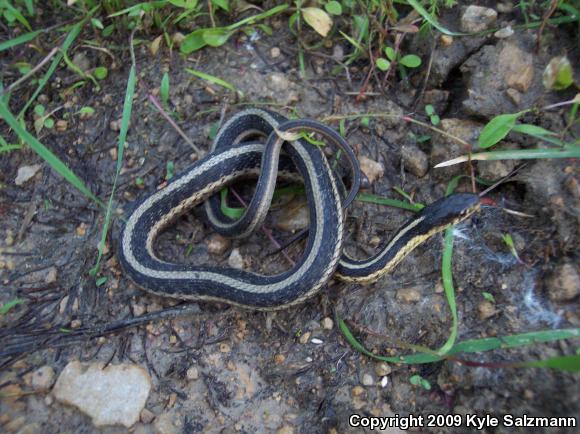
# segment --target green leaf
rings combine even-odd
[[[205,43],[213,47],[218,47],[226,43],[227,41],[235,32],[227,30],[224,28],[213,28],[211,29],[207,29],[203,32],[202,37]]]
[[[225,188],[220,191],[220,209],[223,214],[232,219],[236,220],[240,218],[244,214],[245,208],[241,208],[229,207],[226,200],[228,192],[228,188]]]
[[[47,129],[52,129],[54,126],[54,121],[53,119],[49,117],[44,120],[44,127],[49,128]]]
[[[206,29],[199,29],[187,35],[181,43],[180,48],[181,53],[185,54],[189,54],[198,50],[206,46],[207,44],[204,39],[203,36]]]
[[[368,128],[370,124],[370,118],[365,116],[360,119],[360,124],[364,127]]]
[[[108,69],[105,67],[101,66],[94,69],[94,76],[99,80],[101,80],[105,79],[108,75]]]
[[[325,10],[329,13],[333,15],[337,15],[338,16],[342,14],[342,8],[341,4],[337,1],[332,0],[325,4]]]
[[[26,303],[26,299],[18,299],[18,298],[7,302],[0,307],[0,315],[5,315],[12,309],[16,306],[22,304]]]
[[[415,68],[421,65],[421,60],[418,56],[413,54],[409,54],[402,57],[399,61],[403,66],[411,68]]]
[[[174,175],[174,162],[172,161],[168,161],[166,164],[166,174],[165,178],[168,182]]]
[[[100,20],[96,18],[92,18],[91,21],[92,25],[96,28],[102,30],[104,29],[104,26]]]
[[[106,283],[108,279],[106,276],[103,276],[96,279],[95,284],[98,288],[99,287]]]
[[[385,54],[390,61],[394,61],[396,58],[396,53],[394,49],[392,47],[388,46],[384,49]]]
[[[378,58],[376,61],[376,67],[382,71],[386,71],[388,70],[390,66],[390,62],[387,60],[383,58]]]
[[[161,99],[164,105],[167,106],[169,102],[169,89],[170,87],[169,76],[167,72],[165,72],[163,76],[161,81],[160,92]]]
[[[168,0],[169,2],[175,6],[183,8],[189,10],[195,9],[197,7],[198,1],[199,0]]]
[[[439,116],[435,114],[435,115],[430,116],[430,120],[433,125],[435,126],[439,125],[440,121],[440,117]]]
[[[505,138],[514,126],[516,121],[524,112],[519,112],[517,113],[500,115],[493,118],[482,130],[479,138],[478,145],[481,148],[488,148],[496,144],[504,138]]]
[[[482,295],[486,300],[492,302],[490,303],[495,303],[495,298],[491,293],[487,292],[482,292]]]
[[[76,113],[89,117],[95,113],[95,109],[91,108],[93,107],[86,106],[84,107],[83,107]]]
[[[515,159],[562,158],[580,158],[580,146],[566,146],[566,147],[555,149],[535,149],[495,151],[465,155],[437,164],[434,168],[446,167],[460,163],[470,161],[493,161]]]
[[[28,30],[31,31],[31,27],[29,23],[26,19],[20,12],[20,11],[13,6],[12,5],[9,1],[4,1],[0,6],[2,6],[17,20]]]
[[[211,0],[212,4],[213,4],[226,11],[229,12],[230,8],[229,9],[229,4],[228,0]]]
[[[39,116],[44,116],[45,112],[45,107],[42,105],[39,104],[34,107],[34,112]]]
[[[436,113],[435,112],[433,105],[429,104],[428,103],[425,107],[425,111],[428,116],[431,116]]]

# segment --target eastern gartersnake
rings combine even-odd
[[[365,261],[355,261],[342,254],[344,213],[342,204],[349,205],[358,190],[359,169],[351,149],[335,131],[317,122],[308,120],[289,121],[277,114],[258,109],[248,109],[236,115],[223,126],[210,153],[174,179],[163,189],[155,192],[137,203],[127,221],[120,237],[118,256],[125,271],[135,283],[154,294],[188,300],[212,300],[255,309],[274,310],[297,304],[317,293],[337,269],[340,279],[355,282],[371,282],[388,272],[419,244],[448,226],[466,218],[479,207],[479,196],[471,194],[456,194],[440,200],[422,210],[406,223],[377,255]],[[303,178],[310,215],[309,237],[301,258],[292,268],[278,275],[268,276],[236,269],[170,263],[157,258],[152,246],[158,234],[180,215],[237,180],[259,174],[256,192],[244,215],[237,221],[232,221],[222,214],[215,199],[211,199],[206,207],[210,222],[219,232],[239,237],[248,235],[262,223],[270,204],[278,171],[278,159],[283,142],[284,149]],[[334,176],[322,149],[297,137],[300,130],[313,131],[345,151],[354,170],[350,193],[343,202]],[[257,135],[269,137],[266,146],[247,139]]]

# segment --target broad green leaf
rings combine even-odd
[[[186,36],[181,43],[180,47],[180,51],[184,54],[189,54],[198,50],[206,46],[207,44],[203,37],[204,33],[207,29],[198,29],[191,33]]]
[[[411,55],[406,55],[401,58],[399,62],[404,66],[407,67],[411,68],[415,68],[421,65],[421,58],[413,54],[409,54]]]
[[[96,28],[102,30],[104,29],[104,26],[100,20],[96,18],[92,18],[91,21],[92,25]]]
[[[86,106],[84,107],[82,107],[78,112],[78,114],[84,115],[88,117],[89,116],[93,115],[95,113],[95,109],[91,108],[93,107]]]
[[[387,60],[383,58],[378,58],[376,61],[376,67],[383,71],[387,71],[388,70],[390,66],[390,62]]]
[[[392,47],[388,46],[384,49],[385,54],[390,61],[394,61],[396,58],[396,53],[394,49]]]
[[[478,145],[481,148],[488,148],[496,144],[504,138],[505,138],[514,126],[516,121],[524,112],[519,112],[517,113],[500,115],[493,118],[482,130],[479,138]]]
[[[108,75],[108,69],[105,67],[100,66],[100,67],[95,68],[94,72],[94,76],[99,80],[101,80],[105,79]]]
[[[319,8],[312,7],[302,8],[301,11],[303,16],[306,22],[318,33],[323,37],[327,36],[332,26],[332,18],[323,10]]]
[[[341,4],[337,1],[333,0],[325,4],[325,9],[329,14],[336,15],[338,16],[342,14],[342,8]]]
[[[45,107],[42,105],[39,104],[34,107],[34,112],[39,116],[43,116],[45,113]]]
[[[24,26],[25,26],[27,30],[31,31],[32,29],[27,19],[21,14],[19,10],[12,6],[11,2],[9,1],[5,1],[0,4],[0,6],[4,7],[10,14]]]
[[[202,36],[204,41],[209,45],[213,47],[218,47],[226,43],[230,36],[235,32],[229,31],[223,28],[213,28],[211,29],[207,29],[203,32]]]

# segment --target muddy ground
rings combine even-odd
[[[568,52],[570,59],[579,58],[573,25],[547,28],[539,51],[535,52],[536,30],[519,30],[505,39],[494,36],[449,39],[408,35],[404,46],[421,55],[425,66],[433,54],[432,71],[421,68],[404,80],[392,76],[386,89],[371,80],[363,98],[358,97],[368,70],[368,60],[351,65],[348,74],[331,75],[335,57],[351,48],[344,42],[321,48],[307,57],[307,78],[298,75],[295,41],[282,20],[272,22],[276,33],[251,40],[241,34],[219,49],[207,49],[185,58],[164,48],[153,56],[144,44],[136,47],[138,82],[123,168],[114,200],[115,220],[103,260],[101,286],[88,274],[95,262],[104,214],[27,148],[0,157],[0,271],[1,303],[17,298],[26,300],[2,318],[1,426],[3,432],[166,433],[217,432],[355,432],[347,423],[351,413],[376,416],[445,414],[578,416],[580,397],[577,376],[552,370],[473,367],[450,361],[414,366],[378,363],[352,349],[337,328],[336,316],[347,319],[361,342],[378,354],[396,355],[406,352],[392,343],[398,340],[437,349],[447,340],[451,321],[441,282],[442,236],[436,236],[409,256],[392,274],[365,288],[332,280],[319,295],[300,306],[275,313],[252,312],[213,303],[187,304],[146,294],[124,276],[115,255],[122,214],[132,201],[164,185],[169,161],[177,174],[199,157],[152,105],[149,95],[158,96],[161,75],[168,70],[171,80],[169,114],[201,150],[209,149],[211,128],[247,106],[263,106],[284,113],[320,119],[333,115],[386,113],[398,116],[372,119],[367,127],[356,120],[346,122],[347,138],[358,154],[384,166],[383,174],[369,185],[366,192],[399,199],[392,187],[400,187],[420,203],[429,203],[444,195],[447,184],[455,174],[471,175],[467,165],[435,170],[433,164],[461,155],[466,150],[445,137],[399,119],[404,113],[426,122],[424,105],[431,102],[443,121],[440,128],[474,144],[483,125],[496,115],[571,99],[575,92],[545,92],[540,81],[543,68],[552,56]],[[494,204],[457,228],[453,266],[459,316],[459,341],[539,330],[578,327],[578,162],[565,160],[530,161],[515,177],[489,194]],[[113,184],[118,130],[130,61],[127,49],[111,49],[114,59],[101,52],[78,46],[72,51],[78,61],[108,65],[111,73],[97,93],[89,84],[64,96],[61,91],[77,79],[70,70],[60,68],[39,99],[59,120],[68,112],[67,125],[57,130],[42,129],[38,138],[79,175],[99,198],[108,199]],[[95,426],[87,415],[54,399],[51,385],[69,361],[139,364],[151,376],[152,388],[139,421],[132,428]],[[209,253],[213,238],[202,209],[194,209],[162,236],[157,245],[162,257],[184,262],[228,265],[232,250],[238,248],[244,268],[269,273],[288,266],[263,234],[222,246],[223,254]],[[369,254],[410,216],[406,211],[358,202],[348,211],[348,252],[361,258]],[[575,352],[577,342],[569,340],[464,356],[468,361],[502,363],[542,359]],[[568,109],[527,113],[522,120],[559,132],[567,125]],[[301,199],[297,197],[272,214],[267,223],[279,240],[292,236],[278,227],[282,221],[298,219]],[[499,179],[522,162],[473,163],[475,173],[487,179]],[[243,98],[194,78],[183,69],[194,68],[229,81],[244,94]],[[20,46],[2,57],[3,69],[16,59],[39,60]],[[17,113],[35,88],[23,86],[11,99],[11,110]],[[30,376],[43,366],[55,371],[48,384],[36,388]],[[526,148],[537,143],[513,133],[501,144],[505,148]],[[20,167],[41,164],[37,174],[19,186],[15,182]],[[499,14],[497,27],[520,19],[516,10]],[[409,378],[418,373],[431,384],[431,391],[411,384]],[[501,237],[511,233],[520,260],[515,259]],[[461,11],[451,11],[445,19],[450,28],[458,28]],[[96,110],[91,118],[74,114],[87,105]],[[15,143],[15,135],[2,122],[1,134]],[[472,184],[466,179],[458,189],[469,191]],[[290,254],[297,258],[301,246],[292,246]],[[483,292],[494,295],[494,304],[484,298]],[[129,39],[127,34],[117,36],[121,45]],[[418,432],[458,431],[430,428]],[[504,207],[529,216],[505,213]],[[501,426],[487,432],[507,432]],[[150,41],[150,34],[136,35]]]

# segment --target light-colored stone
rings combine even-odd
[[[300,200],[293,200],[288,204],[284,208],[277,216],[275,223],[276,227],[281,230],[294,233],[308,227],[310,222],[309,210],[307,205],[303,200],[299,199]]]
[[[276,47],[272,47],[270,51],[270,54],[271,58],[277,58],[280,56],[281,52],[280,48]]]
[[[14,182],[17,186],[21,186],[35,176],[42,166],[41,164],[35,164],[27,166],[22,166],[17,170],[17,175]]]
[[[351,395],[354,397],[358,397],[361,396],[364,392],[364,388],[360,386],[354,386],[351,391]]]
[[[401,288],[396,292],[396,298],[401,301],[405,303],[412,303],[420,301],[422,297],[421,292],[417,288],[413,287],[407,287]]]
[[[413,174],[418,177],[423,177],[427,173],[429,165],[428,156],[420,149],[414,145],[403,145],[401,149],[401,153],[403,161],[404,166]]]
[[[383,178],[385,168],[383,164],[375,161],[365,156],[360,156],[359,158],[360,168],[367,178],[371,184],[378,179]]]
[[[155,434],[180,434],[183,432],[182,427],[182,422],[181,417],[177,415],[175,411],[168,411],[170,412],[163,413],[156,418],[154,424],[154,430]]]
[[[475,33],[483,31],[493,27],[497,19],[497,12],[493,9],[474,5],[470,5],[465,9],[461,17],[461,28],[464,32]]]
[[[199,377],[199,371],[197,367],[195,366],[191,366],[186,372],[186,376],[188,380],[197,380]]]
[[[388,375],[392,372],[392,368],[385,362],[379,362],[375,364],[375,372],[379,377],[383,377]]]
[[[294,428],[292,426],[286,425],[276,431],[276,434],[294,434],[295,432]]]
[[[534,78],[534,69],[532,56],[521,49],[516,45],[512,43],[507,43],[500,52],[498,58],[498,70],[503,77],[504,81],[509,87],[513,88],[522,93],[527,92]]]
[[[548,281],[548,295],[551,300],[557,302],[566,302],[574,299],[580,294],[580,276],[575,266],[570,263],[566,263],[556,268],[556,269],[551,277]]]
[[[219,234],[213,234],[206,242],[209,253],[217,255],[223,255],[227,249],[229,249],[231,245],[231,240]]]
[[[325,317],[321,322],[321,325],[323,329],[328,330],[332,330],[334,326],[334,324],[333,320],[329,317]]]
[[[128,364],[110,365],[105,368],[103,363],[82,363],[74,361],[69,363],[61,373],[53,389],[54,396],[58,401],[75,406],[80,410],[90,416],[95,426],[116,425],[122,425],[128,428],[137,422],[143,409],[151,388],[151,380],[147,371],[140,366]]]
[[[367,373],[365,373],[362,378],[361,382],[363,385],[364,386],[373,386],[374,384],[374,380],[373,376]]]
[[[299,337],[299,341],[301,344],[305,344],[309,342],[311,336],[311,332],[305,332]]]
[[[485,320],[495,315],[497,311],[496,310],[494,304],[487,300],[480,303],[479,302],[478,309],[479,317],[481,320]]]
[[[36,391],[46,391],[50,389],[54,383],[55,373],[52,367],[47,365],[42,367],[38,369],[32,373],[31,384],[32,388]]]
[[[494,33],[494,36],[499,39],[504,39],[508,38],[514,34],[514,30],[510,25],[499,30]]]
[[[45,278],[45,283],[48,284],[55,283],[57,280],[58,271],[56,267],[52,265],[47,271]]]
[[[228,265],[233,268],[238,269],[243,269],[244,267],[244,261],[242,256],[238,248],[234,248],[231,252],[229,257],[228,260]]]

